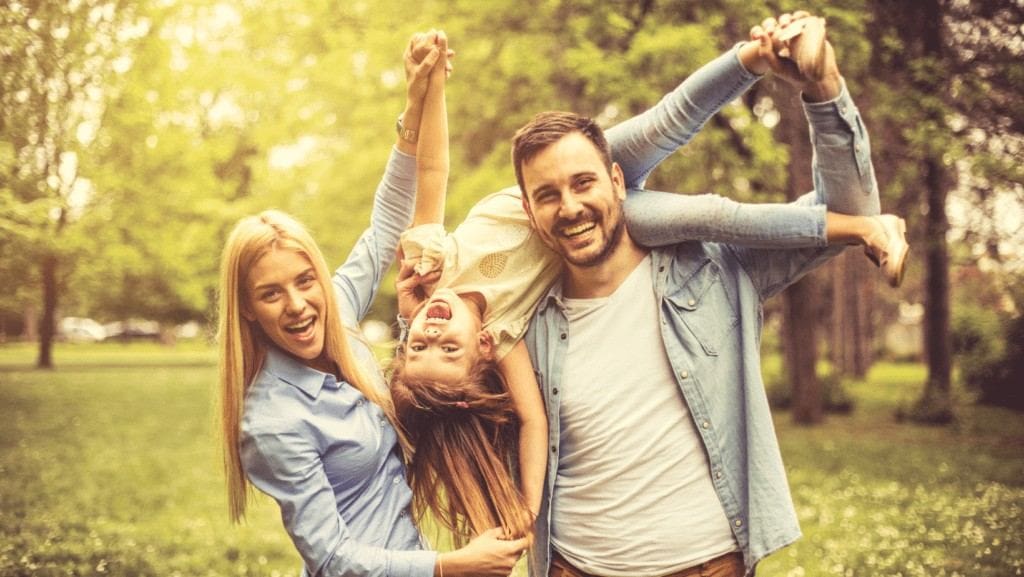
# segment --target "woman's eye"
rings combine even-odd
[[[276,290],[270,290],[261,294],[261,300],[269,302],[277,298],[280,293]]]
[[[308,288],[315,281],[315,277],[311,276],[304,276],[299,279],[298,284],[301,288]]]

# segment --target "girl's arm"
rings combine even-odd
[[[408,228],[415,212],[416,168],[415,156],[417,151],[415,139],[410,137],[420,130],[423,103],[429,81],[429,76],[438,54],[414,62],[411,57],[412,51],[425,43],[425,35],[413,36],[405,55],[405,65],[407,85],[407,99],[402,121],[406,135],[399,135],[376,193],[369,227],[357,241],[345,262],[335,273],[332,280],[336,290],[342,301],[341,311],[344,324],[355,327],[367,313],[375,297],[381,281],[390,267],[395,255],[401,233]]]
[[[498,363],[514,402],[517,415],[520,421],[519,436],[519,463],[521,487],[527,504],[535,517],[539,512],[547,463],[547,437],[548,431],[546,415],[538,384],[528,352],[524,342],[520,340],[504,358]]]
[[[416,150],[417,162],[417,195],[413,221],[413,226],[428,224],[443,224],[447,186],[450,166],[449,155],[449,143],[445,95],[448,55],[447,38],[443,32],[431,32],[426,41],[434,43],[428,55],[423,59],[423,63],[433,62],[422,106],[422,115],[419,125],[419,136]]]

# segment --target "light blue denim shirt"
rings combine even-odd
[[[437,553],[421,550],[422,541],[410,513],[411,496],[395,431],[380,409],[349,384],[305,365],[272,346],[261,370],[247,392],[242,427],[241,452],[243,467],[252,484],[279,503],[283,523],[304,562],[304,575],[327,576],[367,576],[432,577]],[[396,251],[399,234],[411,223],[415,193],[415,159],[394,149],[376,196],[369,229],[361,236],[345,262],[332,277],[345,325],[353,328],[367,312]],[[359,338],[349,338],[356,355],[381,388],[385,383],[370,348]]]
[[[796,540],[800,534],[760,372],[760,341],[763,301],[843,249],[825,246],[824,209],[851,214],[878,214],[879,202],[865,127],[844,85],[840,95],[832,102],[804,104],[814,146],[813,174],[815,190],[793,203],[799,207],[819,207],[816,217],[799,210],[780,237],[798,236],[813,241],[803,248],[774,248],[769,234],[760,247],[714,242],[680,242],[672,237],[671,212],[632,207],[627,200],[628,231],[637,241],[650,246],[678,242],[652,250],[654,284],[663,339],[677,383],[687,403],[707,453],[713,485],[731,525],[749,574],[762,557]],[[614,158],[622,165],[630,187],[637,187],[663,158],[690,139],[711,114],[746,90],[757,78],[742,67],[734,49],[694,73],[650,111],[608,132]],[[550,560],[550,504],[559,458],[559,391],[570,334],[560,284],[556,284],[540,303],[525,338],[546,404],[550,449],[544,494],[529,562],[532,577],[547,577]],[[634,519],[634,530],[643,531],[643,519]],[[713,222],[708,230],[720,230]]]

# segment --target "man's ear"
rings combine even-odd
[[[536,224],[534,218],[530,205],[525,192],[521,192],[521,200],[523,209],[527,216],[531,227],[536,229]]]
[[[626,197],[626,191],[624,175],[620,165],[616,162],[612,162],[611,179],[617,195],[620,200],[624,200]]]
[[[482,330],[478,334],[479,349],[481,356],[490,361],[494,360],[495,354],[495,346],[493,338],[489,331]]]

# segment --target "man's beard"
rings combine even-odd
[[[605,245],[597,253],[591,254],[582,258],[575,258],[566,251],[560,250],[562,257],[568,264],[579,267],[594,267],[604,263],[612,254],[621,242],[625,229],[625,220],[623,217],[622,208],[623,204],[620,199],[617,204],[615,214],[617,219],[606,239]]]

